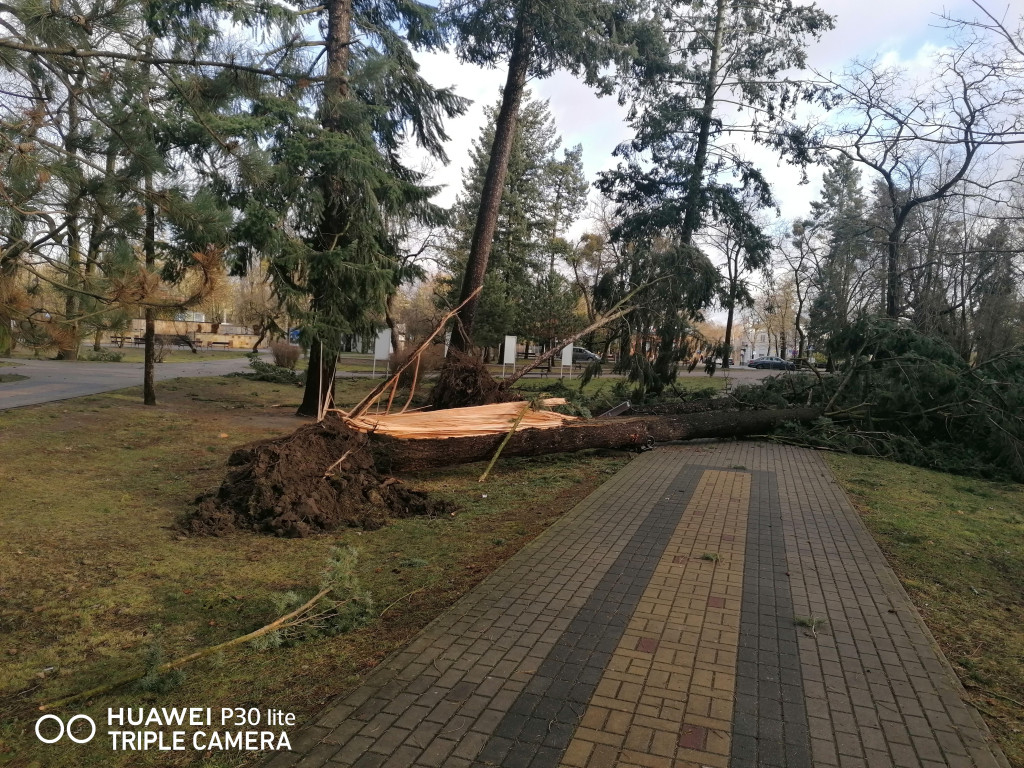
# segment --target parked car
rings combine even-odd
[[[572,359],[574,364],[589,363],[599,361],[600,357],[594,353],[582,347],[574,347],[573,350]]]
[[[796,370],[796,364],[777,357],[767,356],[750,362],[749,365],[756,369]]]

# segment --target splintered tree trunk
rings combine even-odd
[[[520,104],[531,59],[533,31],[529,21],[530,12],[529,3],[523,3],[518,21],[501,105],[495,126],[495,133],[481,195],[481,201],[459,300],[462,307],[457,316],[456,328],[450,344],[459,351],[466,352],[472,347],[471,334],[480,295],[473,295],[484,283],[488,261],[492,248],[507,170],[518,118]]]
[[[530,429],[516,432],[502,451],[502,456],[534,456],[596,448],[636,449],[654,442],[733,437],[761,434],[786,421],[810,422],[822,415],[819,408],[794,408],[774,410],[755,410],[599,419],[570,424],[555,429]],[[410,471],[486,460],[492,457],[505,435],[441,439],[403,440],[374,433],[368,441],[378,468],[383,471]]]

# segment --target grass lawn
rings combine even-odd
[[[11,382],[14,382],[27,379],[28,377],[18,374],[4,373],[0,373],[0,384]]]
[[[562,385],[570,389],[580,391],[580,378],[577,374],[573,379],[562,379],[554,377],[521,378],[515,385],[514,389],[526,392],[536,392]],[[677,390],[695,393],[705,390],[708,396],[713,396],[726,387],[726,379],[719,377],[708,377],[680,377],[675,384]],[[604,376],[590,380],[583,389],[583,394],[589,398],[605,397],[610,398],[616,385],[630,386],[624,377],[614,376]]]
[[[0,731],[0,766],[238,766],[259,763],[259,753],[112,752],[108,743],[42,745],[32,732],[39,705],[145,668],[148,660],[168,660],[248,632],[279,616],[273,600],[283,593],[315,594],[331,547],[343,544],[359,549],[358,576],[375,600],[378,619],[348,635],[267,650],[245,647],[192,664],[174,689],[131,687],[57,710],[58,715],[90,714],[104,727],[106,707],[188,706],[277,708],[294,713],[301,724],[360,678],[629,459],[619,454],[501,460],[487,485],[478,485],[479,464],[411,477],[416,486],[453,498],[462,508],[453,518],[401,520],[373,533],[348,529],[317,537],[287,540],[242,532],[223,538],[187,538],[173,526],[197,493],[218,485],[231,448],[251,440],[288,432],[300,423],[292,414],[302,394],[299,388],[226,377],[162,382],[158,407],[145,408],[136,389],[0,413]],[[374,382],[342,379],[337,387],[339,403],[354,403]]]
[[[1024,486],[959,477],[881,460],[828,454],[827,460],[859,511],[966,688],[971,702],[980,710],[1013,766],[1024,766]]]
[[[184,347],[184,349],[173,349],[167,352],[163,362],[170,363],[185,363],[203,360],[240,358],[251,352],[251,349],[211,349],[201,348],[196,354]],[[123,355],[121,362],[132,363],[144,363],[144,347],[126,347],[121,348],[111,347],[105,347],[103,351],[119,353]],[[81,359],[85,361],[92,352],[90,347],[81,353]]]

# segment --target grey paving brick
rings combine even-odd
[[[962,702],[956,683],[891,570],[818,454],[787,446],[736,442],[661,448],[636,459],[485,580],[397,654],[305,728],[290,735],[297,752],[271,756],[266,766],[290,768],[296,764],[395,768],[544,767],[558,764],[643,590],[674,523],[664,501],[681,507],[687,490],[706,468],[749,471],[753,480],[748,521],[730,767],[933,766],[1007,768],[976,714]],[[797,616],[824,619],[815,633],[795,627]],[[599,747],[592,759],[613,766],[616,748]]]

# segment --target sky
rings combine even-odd
[[[835,28],[809,49],[809,65],[818,71],[839,73],[850,60],[883,57],[891,63],[926,62],[929,53],[945,43],[948,33],[937,14],[944,12],[953,16],[974,17],[976,10],[969,0],[951,0],[946,4],[932,0],[819,0],[818,6],[836,17]],[[528,86],[535,97],[547,99],[565,147],[582,144],[584,168],[590,182],[595,180],[599,172],[615,166],[616,160],[611,154],[617,145],[630,137],[624,121],[625,110],[612,97],[598,98],[593,91],[566,73],[557,73],[548,79],[531,81]],[[505,68],[486,70],[460,63],[452,54],[428,54],[419,57],[423,74],[434,86],[450,86],[473,102],[466,114],[446,124],[450,139],[446,148],[452,162],[447,166],[434,166],[432,182],[445,186],[436,201],[443,205],[451,204],[461,189],[463,168],[468,162],[469,150],[484,124],[483,107],[496,101],[506,75]],[[799,172],[779,162],[769,150],[751,146],[748,156],[757,161],[772,182],[783,220],[807,215],[810,202],[817,197],[821,171],[811,171],[809,184],[801,184]],[[989,9],[999,16],[1005,9],[1006,0],[983,0]],[[577,234],[585,230],[585,223],[579,224]]]

